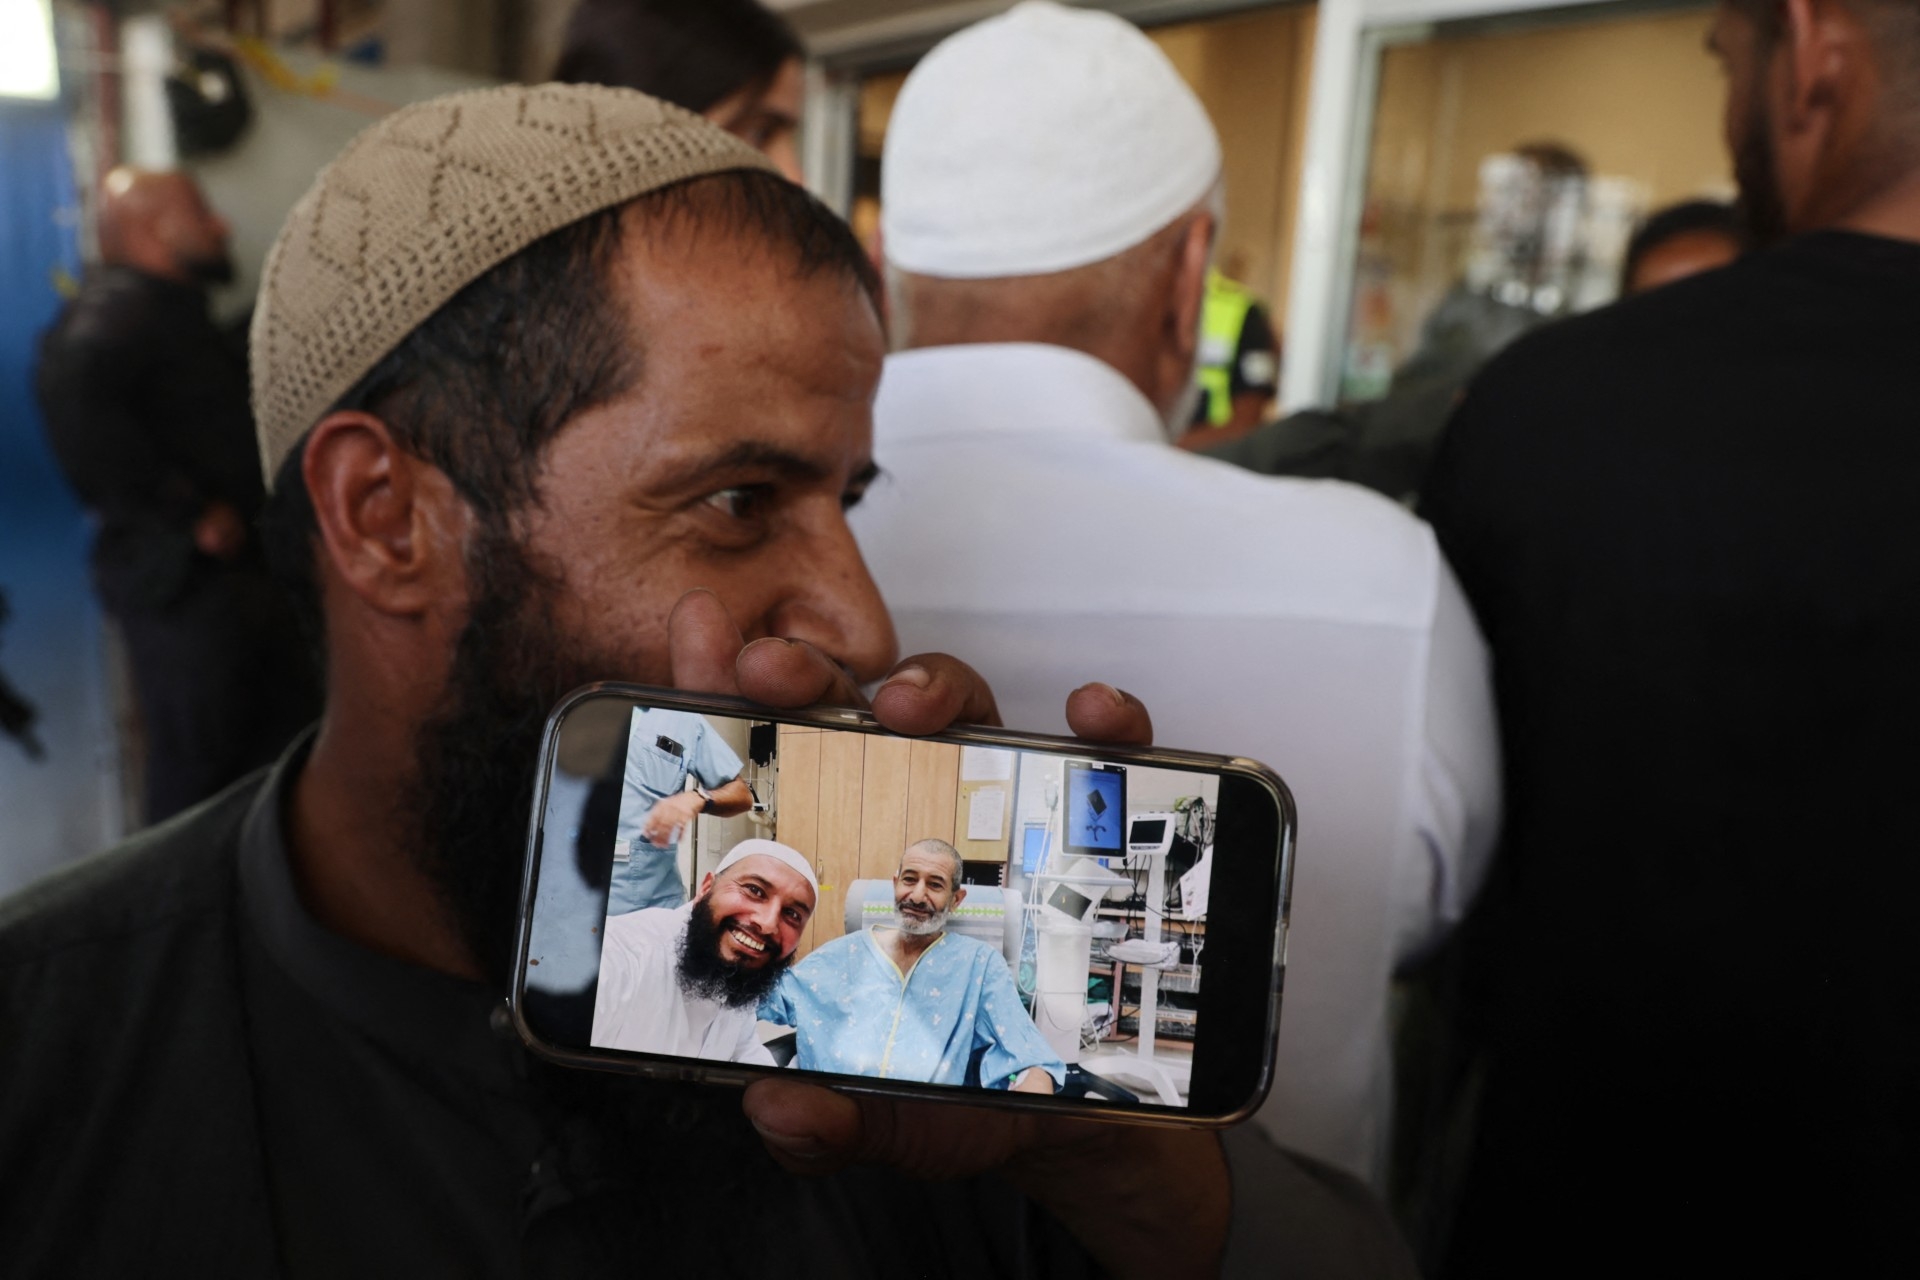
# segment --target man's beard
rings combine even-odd
[[[943,932],[947,927],[951,914],[951,908],[933,912],[923,919],[918,919],[900,910],[897,903],[896,910],[901,932],[909,936],[919,937],[932,936]]]
[[[232,257],[224,251],[216,255],[181,259],[179,265],[195,283],[205,287],[218,287],[233,283],[236,272]]]
[[[417,772],[403,789],[399,820],[410,832],[409,845],[418,868],[429,877],[469,952],[490,981],[504,985],[509,973],[539,742],[547,712],[566,692],[622,669],[581,650],[564,647],[551,618],[557,584],[540,572],[504,530],[483,529],[467,561],[472,600],[436,713],[419,726],[414,737]]]
[[[716,1001],[734,1009],[757,1005],[772,989],[791,962],[791,955],[771,958],[758,967],[749,967],[725,960],[720,949],[723,924],[714,915],[710,897],[697,900],[692,907],[679,954],[678,981],[683,991],[692,997]]]
[[[1745,127],[1733,158],[1735,178],[1739,194],[1738,207],[1753,248],[1764,248],[1783,240],[1788,235],[1787,216],[1780,194],[1777,167],[1771,146],[1770,114],[1764,97],[1756,91],[1746,113]]]

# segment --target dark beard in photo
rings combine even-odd
[[[714,916],[710,899],[700,899],[693,904],[680,951],[678,969],[679,986],[688,996],[716,1001],[733,1010],[753,1006],[769,993],[791,963],[791,955],[772,960],[754,969],[724,961],[720,952],[722,925]]]
[[[429,877],[468,949],[489,981],[504,987],[509,975],[540,738],[547,714],[564,694],[591,681],[619,673],[621,667],[564,647],[551,619],[557,584],[541,573],[503,529],[481,533],[469,557],[470,613],[455,648],[439,710],[415,731],[416,774],[404,791],[398,820],[414,833],[410,843],[417,866]]]
[[[1757,93],[1748,106],[1746,124],[1733,159],[1735,179],[1739,194],[1737,204],[1753,249],[1762,249],[1775,245],[1787,237],[1787,215],[1779,193],[1777,167],[1770,143],[1770,114],[1764,98]]]

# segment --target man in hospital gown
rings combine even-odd
[[[752,793],[740,776],[742,761],[702,715],[664,708],[635,708],[631,724],[617,828],[609,914],[615,915],[652,907],[676,907],[687,899],[677,864],[678,843],[684,827],[702,812],[722,818],[743,812],[752,805]]]
[[[742,840],[703,881],[698,897],[682,906],[650,908],[608,918],[601,959],[591,1042],[600,1047],[774,1066],[774,1061],[757,1036],[755,1008],[785,972],[814,909],[818,885],[811,866],[799,852],[769,839]]]
[[[958,852],[942,840],[924,840],[906,849],[893,882],[900,927],[862,930],[821,945],[781,979],[760,1009],[760,1018],[796,1029],[795,1067],[849,1074],[1052,1094],[1065,1079],[1065,1067],[1031,1021],[1000,951],[976,940],[945,931],[950,914],[965,898]]]

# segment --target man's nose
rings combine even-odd
[[[812,544],[814,555],[793,579],[795,593],[775,610],[772,620],[774,635],[808,641],[846,667],[861,684],[877,680],[889,672],[898,655],[898,642],[888,611],[850,533],[843,520]]]
[[[780,913],[779,904],[770,900],[763,900],[755,904],[749,916],[750,921],[761,936],[771,938],[777,936]]]

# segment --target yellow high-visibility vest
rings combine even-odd
[[[1248,313],[1255,304],[1255,298],[1245,287],[1210,267],[1203,305],[1196,377],[1207,399],[1207,422],[1216,427],[1226,424],[1232,416],[1231,382],[1233,366]]]

